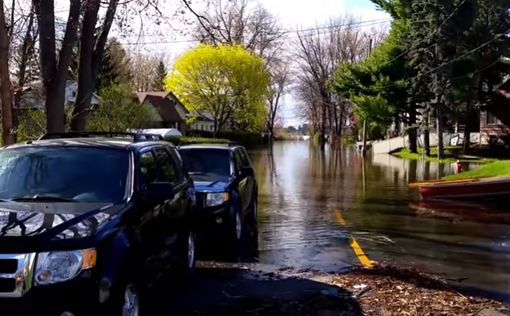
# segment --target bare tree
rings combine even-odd
[[[270,85],[267,97],[268,110],[268,114],[266,120],[266,128],[268,135],[270,141],[274,138],[274,129],[277,118],[280,108],[281,99],[286,92],[287,88],[289,84],[289,69],[287,65],[282,63],[279,63],[276,68],[275,66],[270,74]]]
[[[297,39],[295,44],[298,73],[298,93],[305,104],[302,108],[307,109],[308,118],[312,123],[312,130],[318,137],[321,147],[325,145],[328,133],[333,144],[336,144],[342,135],[342,129],[344,125],[348,103],[341,99],[334,96],[329,86],[329,81],[336,70],[341,63],[356,63],[367,56],[369,37],[361,30],[357,28],[358,20],[351,16],[345,16],[332,21],[328,24],[310,31],[297,32]]]
[[[85,5],[81,28],[80,50],[79,61],[78,92],[71,122],[71,129],[74,131],[80,131],[85,129],[91,101],[95,88],[108,37],[116,12],[120,0],[109,0],[107,6],[105,15],[102,19],[102,23],[98,26],[99,16],[99,12],[101,4],[101,0],[88,0]],[[99,35],[96,35],[96,31],[99,27]]]
[[[160,59],[154,56],[133,52],[129,52],[130,66],[132,67],[131,71],[132,77],[133,75],[132,82],[133,87],[137,92],[154,91],[158,91],[162,88],[160,83],[158,87],[154,84],[157,82],[158,74],[158,67]]]
[[[8,145],[15,142],[13,127],[14,128],[12,110],[13,110],[12,103],[13,99],[12,96],[11,83],[9,69],[9,27],[6,23],[6,18],[4,10],[4,4],[3,0],[0,0],[0,97],[2,104],[2,140],[4,145]],[[12,30],[12,24],[10,26]]]
[[[188,8],[197,17],[198,23],[196,32],[193,35],[195,39],[205,43],[218,44],[235,44],[242,45],[251,52],[266,58],[272,55],[271,50],[280,46],[284,33],[278,22],[277,18],[260,5],[250,6],[250,2],[247,0],[224,1],[220,0],[208,0],[204,12],[198,13],[192,8],[189,0],[182,0]]]

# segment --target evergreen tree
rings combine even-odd
[[[159,91],[164,91],[165,87],[164,86],[164,81],[168,73],[168,72],[164,63],[163,60],[160,60],[157,67],[155,81],[153,85],[154,86],[154,90]]]
[[[121,43],[116,39],[112,37],[107,44],[106,50],[101,69],[98,77],[96,89],[98,90],[114,85],[130,84],[132,77],[130,66],[130,61],[125,50],[122,47]]]

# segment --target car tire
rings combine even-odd
[[[244,223],[240,207],[234,207],[232,214],[231,222],[229,226],[227,238],[230,246],[231,250],[238,250],[241,244],[244,233]]]
[[[195,233],[191,230],[187,235],[185,248],[186,252],[186,258],[184,268],[185,272],[191,274],[195,271],[196,263],[196,242],[197,238]]]
[[[111,296],[101,309],[99,315],[106,316],[137,316],[141,314],[142,298],[142,290],[136,281],[124,278],[121,280],[117,281],[118,283],[113,285],[111,291]]]
[[[130,282],[126,284],[124,292],[124,302],[123,300],[121,315],[124,316],[139,316],[141,311],[140,304],[140,293],[134,283]]]

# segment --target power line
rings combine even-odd
[[[332,29],[348,26],[364,27],[374,25],[390,22],[392,19],[380,19],[378,20],[370,20],[350,23],[340,24],[322,27],[317,27],[305,29],[295,30],[288,30],[281,33],[283,34],[299,34],[299,32],[308,32],[321,30]],[[187,39],[189,40],[158,41],[138,42],[132,42],[120,43],[119,45],[131,46],[134,45],[148,45],[167,44],[190,43],[199,43],[200,40]],[[161,36],[157,34],[146,35],[142,34],[141,36],[133,35],[138,37]]]
[[[420,41],[419,41],[417,45],[418,45],[430,39],[437,34],[444,25],[449,21],[465,2],[467,0],[463,0],[451,13],[431,34]],[[384,65],[390,64],[392,63],[406,54],[412,49],[410,48],[409,48],[405,50],[405,51],[393,58],[389,61],[388,62],[383,64]],[[433,45],[429,46],[430,47]]]
[[[504,33],[496,36],[492,39],[469,51],[451,60],[446,62],[431,70],[425,73],[424,76],[425,76],[440,69],[453,63],[477,51],[497,40],[501,37],[505,35]]]

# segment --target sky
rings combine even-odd
[[[369,0],[251,0],[259,3],[279,19],[283,28],[287,30],[297,30],[311,28],[324,24],[337,17],[348,15],[354,16],[361,21],[373,21],[377,23],[366,27],[387,27],[390,18],[388,14],[377,9],[375,5]],[[183,24],[181,20],[170,14],[168,18],[159,25],[148,25],[145,20],[142,35],[137,32],[120,37],[121,42],[129,49],[155,55],[165,60],[170,68],[177,57],[188,49],[193,48],[197,43],[190,40],[191,26]],[[295,106],[298,101],[290,93],[283,98],[283,107],[280,115],[286,125],[298,125],[302,123],[296,114]],[[56,0],[57,17],[66,18],[69,0]],[[179,0],[160,0],[162,12],[175,12]],[[111,37],[126,33],[114,27],[111,32]],[[142,29],[137,26],[140,22],[135,19],[132,26],[133,30]],[[196,10],[200,11],[199,2],[193,1]],[[188,18],[193,20],[194,16],[188,13]]]

